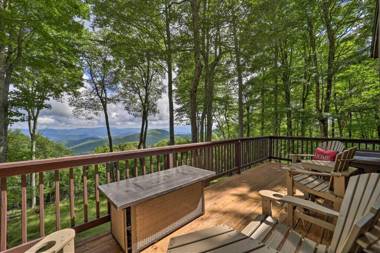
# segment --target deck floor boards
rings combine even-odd
[[[240,231],[256,216],[261,214],[261,199],[257,191],[264,189],[268,189],[286,193],[285,182],[285,174],[278,163],[274,163],[266,162],[243,172],[241,175],[236,175],[219,179],[220,182],[212,184],[205,189],[205,214],[201,217],[197,219],[144,250],[143,253],[157,253],[166,252],[170,238],[187,233],[221,224],[224,224]],[[106,234],[81,242],[77,242],[76,253],[100,253],[102,252],[111,253],[123,252],[110,234]],[[309,224],[302,225],[300,221],[297,227],[297,231],[311,239],[327,243],[329,236],[324,235],[322,239],[322,231],[318,228],[310,227]],[[274,217],[280,217],[280,220],[284,219],[286,210],[276,207],[273,213]]]

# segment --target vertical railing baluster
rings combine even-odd
[[[129,178],[130,176],[130,171],[129,160],[125,160],[125,178]]]
[[[137,177],[138,175],[138,161],[135,157],[134,162],[134,176]]]
[[[106,165],[106,182],[107,184],[111,182],[111,178],[110,169],[107,163]],[[111,208],[110,203],[111,202],[107,201],[107,211],[109,215],[111,212]]]
[[[178,165],[183,165],[184,163],[183,161],[184,157],[183,159],[184,155],[183,154],[185,153],[181,152],[180,155],[180,164]]]
[[[88,222],[88,183],[87,179],[88,173],[88,166],[83,166],[83,172],[82,176],[83,186],[83,217],[84,223]]]
[[[75,196],[74,173],[74,169],[72,168],[70,168],[69,173],[69,185],[70,211],[70,218],[72,228],[74,225],[75,227]]]
[[[95,202],[96,214],[96,218],[99,218],[100,216],[100,196],[98,187],[99,185],[99,171],[98,164],[96,164],[95,167]]]
[[[119,181],[120,181],[121,177],[120,172],[119,161],[115,162],[114,164],[116,171],[116,180]]]
[[[236,142],[235,150],[236,154],[235,161],[236,164],[235,165],[239,174],[241,173],[241,165],[242,167],[241,160],[241,142],[240,140]]]
[[[146,175],[146,170],[145,157],[144,157],[140,159],[141,163],[142,171],[143,175]]]
[[[24,174],[22,175],[21,176],[21,220],[21,227],[22,243],[26,243],[27,241],[27,182],[26,175]]]
[[[212,146],[209,146],[207,153],[208,153],[207,157],[208,163],[207,167],[209,170],[213,170],[213,166],[211,165],[213,165],[212,160],[213,159],[212,156],[213,158],[212,153]]]
[[[7,235],[8,233],[7,228],[8,228],[7,224],[8,218],[7,220],[7,215],[8,211],[7,210],[8,206],[7,193],[7,178],[3,177],[0,179],[1,187],[1,208],[0,206],[1,213],[0,224],[1,222],[0,235],[0,250],[4,252],[7,248]]]
[[[40,232],[40,236],[43,237],[45,236],[45,219],[44,194],[44,177],[43,172],[40,172],[39,175],[39,222]]]
[[[157,164],[157,170],[160,171],[161,170],[160,161],[160,156],[158,155],[156,156]]]
[[[55,220],[56,225],[56,229],[57,231],[61,229],[61,225],[60,210],[60,179],[59,170],[55,170],[55,177],[54,175],[55,181],[55,210],[56,222]]]
[[[150,156],[150,173],[153,173],[154,171],[153,162],[153,158],[154,157]]]

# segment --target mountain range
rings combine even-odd
[[[62,129],[46,128],[39,131],[40,134],[52,140],[63,144],[75,154],[85,154],[93,152],[97,147],[107,145],[108,141],[106,128],[102,127],[95,128],[80,128]],[[130,142],[139,142],[139,137],[140,129],[136,128],[112,128],[111,131],[113,138],[113,144],[115,145],[124,144]],[[147,145],[151,146],[161,141],[169,138],[169,132],[165,129],[149,129],[147,136]],[[178,126],[174,128],[176,136],[186,137],[190,135],[190,128],[187,126]],[[28,135],[27,129],[20,129],[27,135]]]

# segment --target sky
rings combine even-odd
[[[77,128],[100,127],[105,127],[104,115],[101,113],[95,118],[90,120],[79,118],[73,115],[73,109],[65,99],[62,101],[50,100],[51,109],[46,109],[42,111],[39,120],[39,129],[50,128]],[[109,115],[111,128],[139,128],[141,123],[141,118],[128,114],[123,105],[121,103],[117,104],[109,104]],[[157,101],[159,112],[158,114],[149,118],[149,128],[168,128],[169,115],[168,104],[168,98],[166,93],[164,92],[162,98]],[[27,128],[26,122],[21,122],[10,126],[13,128]]]

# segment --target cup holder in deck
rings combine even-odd
[[[42,253],[50,249],[56,245],[56,241],[49,241],[47,242],[42,245],[41,246],[36,252],[37,253]]]
[[[272,195],[275,197],[278,198],[283,198],[284,196],[282,194],[276,193]]]

